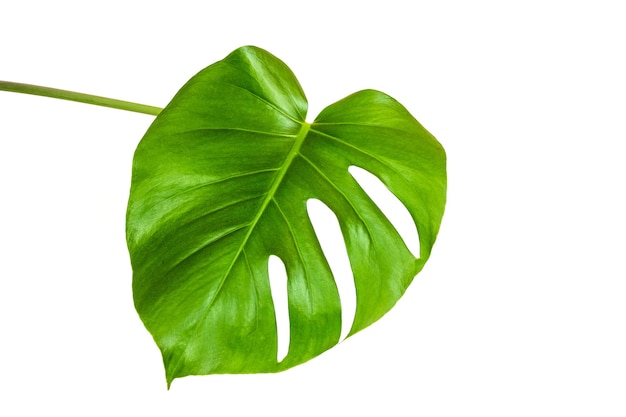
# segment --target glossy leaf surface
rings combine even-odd
[[[299,83],[286,65],[268,52],[254,47],[243,47],[192,77],[155,120],[136,149],[127,217],[127,238],[133,269],[133,291],[136,310],[162,351],[168,384],[177,377],[221,373],[277,372],[309,360],[336,344],[341,332],[341,305],[336,284],[307,215],[307,199],[319,199],[336,214],[344,237],[356,288],[357,304],[351,335],[368,326],[390,310],[428,259],[438,231],[444,209],[446,184],[444,148],[396,101],[383,93],[371,90],[360,91],[324,109],[312,124],[305,121],[307,102]],[[407,207],[419,231],[420,257],[415,259],[393,226],[348,172],[350,166],[358,166],[377,176]],[[268,273],[268,257],[279,256],[287,269],[290,342],[287,357],[277,362],[277,331]]]

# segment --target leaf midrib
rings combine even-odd
[[[272,182],[271,186],[257,213],[253,220],[248,224],[248,230],[235,254],[234,254],[230,264],[223,275],[221,280],[212,298],[205,308],[200,319],[196,323],[196,327],[201,323],[210,309],[236,262],[242,253],[251,235],[270,202],[273,200],[274,196],[285,176],[294,159],[299,153],[301,147],[310,129],[311,124],[306,122],[300,122],[301,126],[300,130],[295,138],[294,142],[285,159],[281,168]]]
[[[283,163],[281,168],[272,182],[272,184],[255,217],[250,224],[248,231],[243,239],[239,248],[224,276],[221,285],[225,280],[244,248],[249,238],[268,205],[272,200],[276,192],[288,170],[293,160],[299,153],[300,148],[310,129],[310,124],[306,122],[301,122],[301,127],[299,132],[295,138],[294,142]]]

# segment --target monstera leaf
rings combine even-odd
[[[134,157],[131,191],[127,214],[127,240],[132,262],[134,299],[137,311],[162,352],[168,385],[176,378],[190,375],[275,372],[303,363],[337,344],[341,329],[341,305],[335,281],[308,216],[307,200],[318,199],[331,209],[338,218],[354,278],[357,302],[351,335],[372,324],[392,308],[429,257],[443,215],[446,187],[445,154],[443,148],[396,100],[372,89],[358,92],[324,109],[313,123],[305,122],[307,103],[301,87],[287,66],[268,52],[254,47],[243,47],[194,76],[157,117],[138,146]],[[418,259],[408,250],[402,238],[349,172],[352,165],[375,174],[408,209],[419,232],[420,253]],[[268,258],[273,255],[281,258],[287,272],[290,339],[287,357],[277,360],[277,326],[268,273]]]

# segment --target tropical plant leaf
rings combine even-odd
[[[306,200],[317,198],[333,210],[339,221],[354,277],[357,301],[351,335],[370,325],[390,310],[428,259],[437,234],[444,209],[446,187],[445,154],[440,144],[397,101],[379,91],[362,90],[324,109],[313,123],[306,123],[307,101],[297,79],[285,64],[272,55],[256,47],[243,47],[193,76],[155,120],[140,143],[134,157],[131,189],[127,215],[127,239],[133,270],[133,290],[136,309],[162,352],[168,384],[177,377],[222,373],[278,372],[309,360],[338,343],[341,329],[341,306],[336,284],[308,217]],[[357,166],[377,176],[405,205],[419,230],[420,258],[413,256],[393,226],[349,173],[349,166]],[[278,256],[287,267],[290,340],[288,355],[278,362],[276,320],[269,283],[268,257]]]

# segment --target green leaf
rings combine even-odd
[[[380,319],[396,303],[430,255],[443,214],[446,188],[445,154],[440,144],[397,101],[379,91],[362,90],[324,109],[313,123],[306,123],[307,101],[297,79],[285,64],[272,55],[256,47],[243,47],[193,76],[155,120],[140,143],[134,156],[131,191],[127,214],[127,240],[133,268],[133,290],[136,309],[162,352],[168,384],[177,377],[207,374],[277,372],[305,362],[337,344],[341,329],[341,306],[337,286],[307,214],[306,200],[319,199],[337,215],[354,276],[357,298],[356,312],[350,335]],[[375,174],[408,209],[419,231],[420,257],[415,259],[395,229],[347,170],[354,165]],[[277,362],[277,328],[268,275],[268,259],[272,254],[282,259],[287,271],[290,338],[288,356]]]

